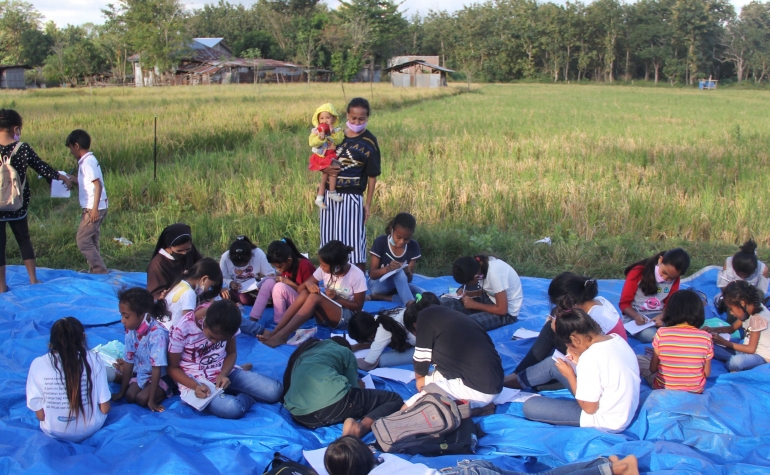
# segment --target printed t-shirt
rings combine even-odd
[[[261,249],[257,248],[252,250],[252,257],[246,265],[241,267],[235,266],[229,256],[231,252],[227,251],[221,255],[220,266],[223,276],[223,288],[229,288],[230,283],[234,281],[239,284],[252,279],[260,280],[266,276],[275,274],[273,267],[268,263],[266,255]]]
[[[755,332],[761,332],[757,347],[755,354],[763,357],[766,361],[770,362],[770,330],[768,332],[770,319],[770,311],[762,305],[760,313],[753,315],[741,324],[746,331],[746,336],[744,340],[744,344],[748,345],[749,341],[750,333]]]
[[[358,370],[357,361],[353,352],[331,340],[322,340],[302,354],[294,363],[291,378],[291,383],[284,399],[284,405],[289,412],[295,416],[306,415],[327,407],[339,401],[354,387],[358,387]]]
[[[362,195],[367,187],[369,177],[375,177],[381,175],[381,159],[379,146],[376,138],[369,130],[365,130],[361,135],[351,138],[346,136],[343,141],[337,148],[337,158],[341,163],[341,169],[337,177],[336,189],[338,193],[357,194]]]
[[[482,288],[489,296],[492,301],[496,303],[495,295],[500,292],[505,291],[507,296],[508,314],[512,316],[518,316],[523,300],[523,293],[520,279],[517,273],[510,265],[503,261],[489,256],[489,261],[487,274],[484,278]]]
[[[577,366],[577,385],[575,399],[587,402],[599,402],[597,413],[591,414],[581,411],[580,427],[593,427],[613,432],[622,432],[630,423],[639,404],[639,389],[640,382],[638,361],[635,354],[626,341],[619,336],[612,334],[609,340],[592,344],[579,358]]]
[[[421,251],[417,240],[410,240],[402,251],[400,255],[397,255],[389,244],[387,235],[381,235],[375,239],[369,253],[380,259],[380,268],[386,267],[394,260],[400,263],[408,263],[421,257]]]
[[[227,355],[226,350],[227,341],[215,342],[210,342],[205,336],[202,329],[202,321],[196,321],[194,310],[184,315],[174,327],[169,336],[169,353],[181,353],[180,367],[187,375],[194,379],[199,380],[205,379],[214,384],[221,371],[224,360]],[[179,383],[180,392],[184,395],[188,392],[193,390]],[[240,334],[239,329],[234,336]]]
[[[713,358],[713,342],[709,333],[686,324],[682,324],[671,327],[659,327],[651,345],[659,359],[658,371],[652,386],[656,389],[668,389],[686,391],[696,393],[702,393],[706,382],[704,371],[706,362]]]
[[[344,276],[333,276],[324,272],[320,267],[315,270],[313,277],[324,285],[325,289],[332,289],[336,291],[338,295],[347,300],[352,301],[356,293],[366,292],[367,288],[365,274],[356,265],[350,265],[349,271]]]
[[[63,375],[55,368],[50,353],[39,357],[31,362],[26,388],[27,406],[31,411],[45,410],[45,420],[40,422],[40,428],[45,434],[55,438],[75,442],[79,442],[89,437],[102,427],[107,416],[100,411],[99,404],[109,402],[111,398],[104,364],[98,355],[88,351],[87,360],[91,368],[92,393],[90,400],[87,396],[87,376],[84,369],[81,380],[81,391],[86,417],[79,413],[75,419],[70,417],[66,385]]]
[[[622,313],[626,308],[631,307],[641,313],[650,312],[660,312],[664,308],[669,296],[679,290],[680,284],[679,277],[671,282],[657,283],[656,293],[651,295],[645,295],[639,286],[643,275],[644,266],[638,265],[630,270],[626,276],[620,299],[619,306]]]
[[[79,200],[81,208],[92,210],[95,197],[95,180],[100,180],[102,185],[101,194],[99,198],[98,210],[108,209],[108,203],[106,189],[104,185],[104,180],[100,166],[93,153],[89,152],[78,160],[79,166],[78,173]]]
[[[498,394],[502,391],[504,374],[500,357],[489,335],[480,324],[460,312],[441,306],[434,306],[421,311],[418,317],[414,361],[414,370],[417,376],[426,376],[432,363],[446,379],[461,379],[466,387],[488,395]]]
[[[183,280],[168,292],[165,298],[168,310],[171,314],[170,320],[165,320],[160,323],[170,332],[186,311],[194,310],[197,305],[197,296],[194,290],[187,281]]]
[[[369,352],[364,359],[367,363],[374,364],[379,358],[383,352],[391,342],[392,333],[386,330],[382,326],[378,326],[373,343],[371,344]],[[389,313],[389,316],[392,318],[402,326],[404,326],[404,310],[403,308],[394,313]],[[416,337],[411,333],[407,331],[407,342],[414,347],[416,343]]]
[[[152,319],[143,333],[140,334],[138,330],[127,330],[125,338],[125,353],[124,360],[128,363],[134,365],[133,369],[136,374],[137,383],[141,389],[150,381],[153,367],[161,367],[161,377],[166,375],[168,342],[169,338],[167,329],[157,320]]]

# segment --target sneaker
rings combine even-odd
[[[314,204],[323,210],[323,209],[327,209],[327,207],[324,203],[324,198],[321,196],[317,196],[314,202]]]
[[[335,191],[330,191],[328,194],[329,199],[330,199],[336,202],[341,202],[345,199],[344,198],[341,194],[339,194]]]
[[[294,346],[298,346],[300,345],[315,335],[317,331],[316,327],[308,329],[299,329],[295,332],[294,336],[287,341],[287,345]]]

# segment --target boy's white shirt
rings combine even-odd
[[[102,172],[99,164],[92,152],[88,152],[78,160],[78,182],[80,206],[85,209],[93,209],[95,186],[93,182],[98,179],[102,185],[101,195],[98,207],[99,210],[108,209],[107,195]]]

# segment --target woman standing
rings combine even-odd
[[[0,293],[8,290],[6,283],[6,262],[5,258],[6,244],[6,222],[8,223],[20,248],[22,259],[29,275],[31,284],[37,284],[35,255],[29,234],[27,212],[30,199],[30,191],[26,176],[27,167],[31,167],[40,175],[50,180],[62,180],[68,188],[72,188],[72,183],[66,175],[59,173],[42,160],[28,144],[21,142],[22,118],[15,110],[7,109],[0,109],[0,156],[3,162],[8,161],[16,171],[19,181],[22,185],[22,200],[21,207],[15,210],[0,211]]]
[[[367,259],[365,222],[369,218],[377,177],[381,172],[381,158],[377,139],[367,128],[370,111],[369,102],[363,98],[353,98],[347,108],[347,126],[345,130],[345,138],[337,150],[338,159],[341,163],[341,168],[328,167],[324,172],[337,177],[337,192],[343,196],[342,202],[326,199],[327,209],[320,211],[321,247],[333,240],[338,240],[354,249],[349,260],[363,270]]]

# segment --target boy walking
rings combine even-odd
[[[90,151],[91,139],[86,131],[78,129],[71,132],[65,142],[71,153],[78,161],[78,176],[68,176],[73,182],[78,184],[80,205],[82,209],[82,215],[77,234],[77,246],[88,262],[90,274],[105,274],[109,272],[100,255],[100,227],[107,213],[108,203],[101,168],[93,153]]]

